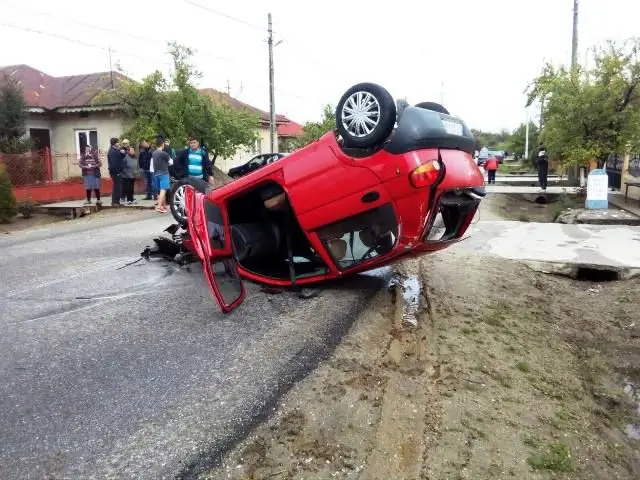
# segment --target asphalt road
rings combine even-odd
[[[148,212],[86,219],[0,238],[0,286],[0,479],[123,478],[143,479],[188,478],[217,461],[221,454],[273,409],[282,393],[330,353],[370,297],[385,281],[378,276],[364,276],[322,288],[319,297],[303,300],[290,293],[267,295],[255,284],[247,284],[248,295],[243,305],[227,316],[219,313],[197,265],[189,272],[163,262],[143,262],[118,270],[137,256],[168,223],[169,217]]]

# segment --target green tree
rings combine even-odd
[[[522,123],[519,127],[514,130],[506,144],[506,150],[515,154],[517,158],[523,158],[525,153],[526,139],[526,124]],[[538,144],[538,138],[539,134],[537,125],[533,122],[529,122],[529,156],[531,159],[531,154],[536,148]]]
[[[12,184],[7,171],[4,165],[0,163],[0,223],[9,223],[17,213],[16,199],[13,191]]]
[[[131,125],[124,135],[135,140],[152,139],[159,134],[171,139],[174,146],[186,145],[189,136],[194,135],[207,147],[214,160],[218,157],[230,157],[240,148],[249,148],[253,146],[258,136],[258,117],[248,111],[219,102],[202,93],[194,85],[194,81],[201,75],[191,64],[192,50],[172,42],[169,46],[169,53],[173,62],[173,70],[168,77],[157,71],[144,78],[142,82],[136,82],[129,80],[121,80],[115,90],[101,95],[97,101],[104,103],[115,103],[121,106]]]
[[[609,154],[613,152],[623,153],[628,146],[638,147],[640,139],[640,55],[640,40],[634,39],[619,45],[612,42],[594,53],[595,66],[590,70],[555,68],[547,63],[540,75],[532,82],[528,89],[529,105],[536,99],[543,101],[543,112],[544,126],[541,132],[541,139],[549,153],[564,165],[582,165],[596,159],[599,167],[604,165]]]
[[[30,142],[26,136],[26,121],[27,115],[22,90],[16,79],[11,76],[5,75],[0,90],[0,152],[11,153],[22,153],[28,151],[30,147]]]
[[[318,139],[327,132],[336,129],[336,122],[335,118],[334,107],[330,105],[325,105],[322,118],[319,122],[307,122],[303,127],[303,134],[295,141],[298,148],[306,145]]]
[[[486,132],[476,129],[470,129],[476,140],[475,150],[479,150],[485,147],[498,150],[508,150],[507,146],[511,135],[509,131],[505,129],[498,133]]]

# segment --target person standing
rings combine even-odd
[[[79,163],[82,170],[83,182],[86,195],[86,200],[85,204],[91,204],[92,190],[95,194],[97,205],[101,205],[101,197],[100,193],[101,175],[100,169],[102,165],[97,152],[93,149],[91,145],[87,145]]]
[[[110,148],[107,155],[109,172],[112,182],[112,199],[111,204],[113,207],[117,207],[121,205],[122,180],[121,175],[124,165],[124,157],[126,152],[120,147],[119,139],[114,137],[110,139]]]
[[[145,200],[157,199],[157,195],[154,190],[154,176],[151,167],[152,154],[150,149],[150,145],[145,139],[140,143],[138,158],[138,165],[144,176],[145,181],[146,195]]]
[[[176,178],[184,178],[188,177],[201,179],[213,185],[213,165],[206,150],[202,147],[197,139],[193,135],[189,139],[189,147],[182,150],[175,163],[175,174]]]
[[[495,183],[496,175],[499,165],[498,159],[494,156],[491,156],[486,160],[484,168],[487,170],[488,178],[488,184]]]
[[[537,155],[537,162],[538,178],[540,187],[543,191],[547,189],[548,173],[549,164],[548,161],[548,156],[545,148],[543,144],[540,144]]]
[[[136,167],[137,162],[135,158],[135,152],[133,147],[129,147],[124,159],[124,165],[122,175],[123,195],[128,205],[136,203],[134,196],[134,188],[136,176]]]
[[[168,209],[166,200],[167,192],[170,188],[169,165],[171,161],[171,157],[163,149],[164,141],[160,137],[156,141],[156,149],[152,154],[152,158],[154,174],[154,178],[156,189],[159,192],[158,197],[158,203],[155,208],[159,213],[167,213]]]

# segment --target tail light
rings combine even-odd
[[[433,160],[421,165],[411,172],[409,179],[413,187],[418,188],[424,188],[432,185],[437,181],[440,174],[440,163],[436,160]]]

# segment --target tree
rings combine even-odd
[[[173,69],[168,78],[158,71],[146,76],[141,83],[122,79],[114,91],[103,94],[96,100],[102,103],[114,103],[120,105],[125,115],[131,122],[131,126],[123,135],[136,140],[151,139],[159,135],[171,139],[173,145],[186,145],[188,137],[192,135],[198,138],[207,148],[215,161],[218,156],[227,157],[233,156],[240,147],[251,148],[258,137],[258,117],[250,112],[215,101],[209,96],[202,94],[192,83],[201,75],[191,64],[192,50],[172,42],[169,46],[169,52],[173,62]]]
[[[515,154],[519,158],[524,158],[526,142],[526,124],[522,123],[519,127],[515,129],[506,143],[506,150]],[[539,134],[537,125],[533,122],[529,122],[529,153],[533,152],[538,144],[538,138]]]
[[[630,146],[637,147],[640,140],[640,40],[634,39],[625,42],[620,46],[612,42],[594,53],[595,66],[590,70],[555,68],[548,63],[528,88],[528,105],[537,99],[543,102],[544,126],[541,133],[541,139],[550,155],[565,165],[577,164],[582,165],[596,159],[599,169],[603,167],[609,154],[615,152],[622,153]]]
[[[5,74],[4,80],[0,89],[0,152],[9,153],[22,153],[28,151],[30,147],[30,141],[25,137],[26,131],[26,125],[27,114],[25,108],[25,103],[20,85],[14,77]]]
[[[303,133],[296,141],[297,147],[299,148],[308,144],[316,140],[329,131],[336,129],[336,122],[335,118],[334,107],[330,105],[324,105],[322,121],[316,122],[307,122],[303,127]]]
[[[13,191],[11,181],[4,165],[0,163],[0,223],[9,223],[17,213],[16,200]]]
[[[471,129],[471,131],[474,136],[476,141],[475,148],[476,150],[480,150],[484,147],[486,147],[498,150],[505,150],[511,134],[508,130],[504,129],[500,133],[485,132],[475,129]]]

